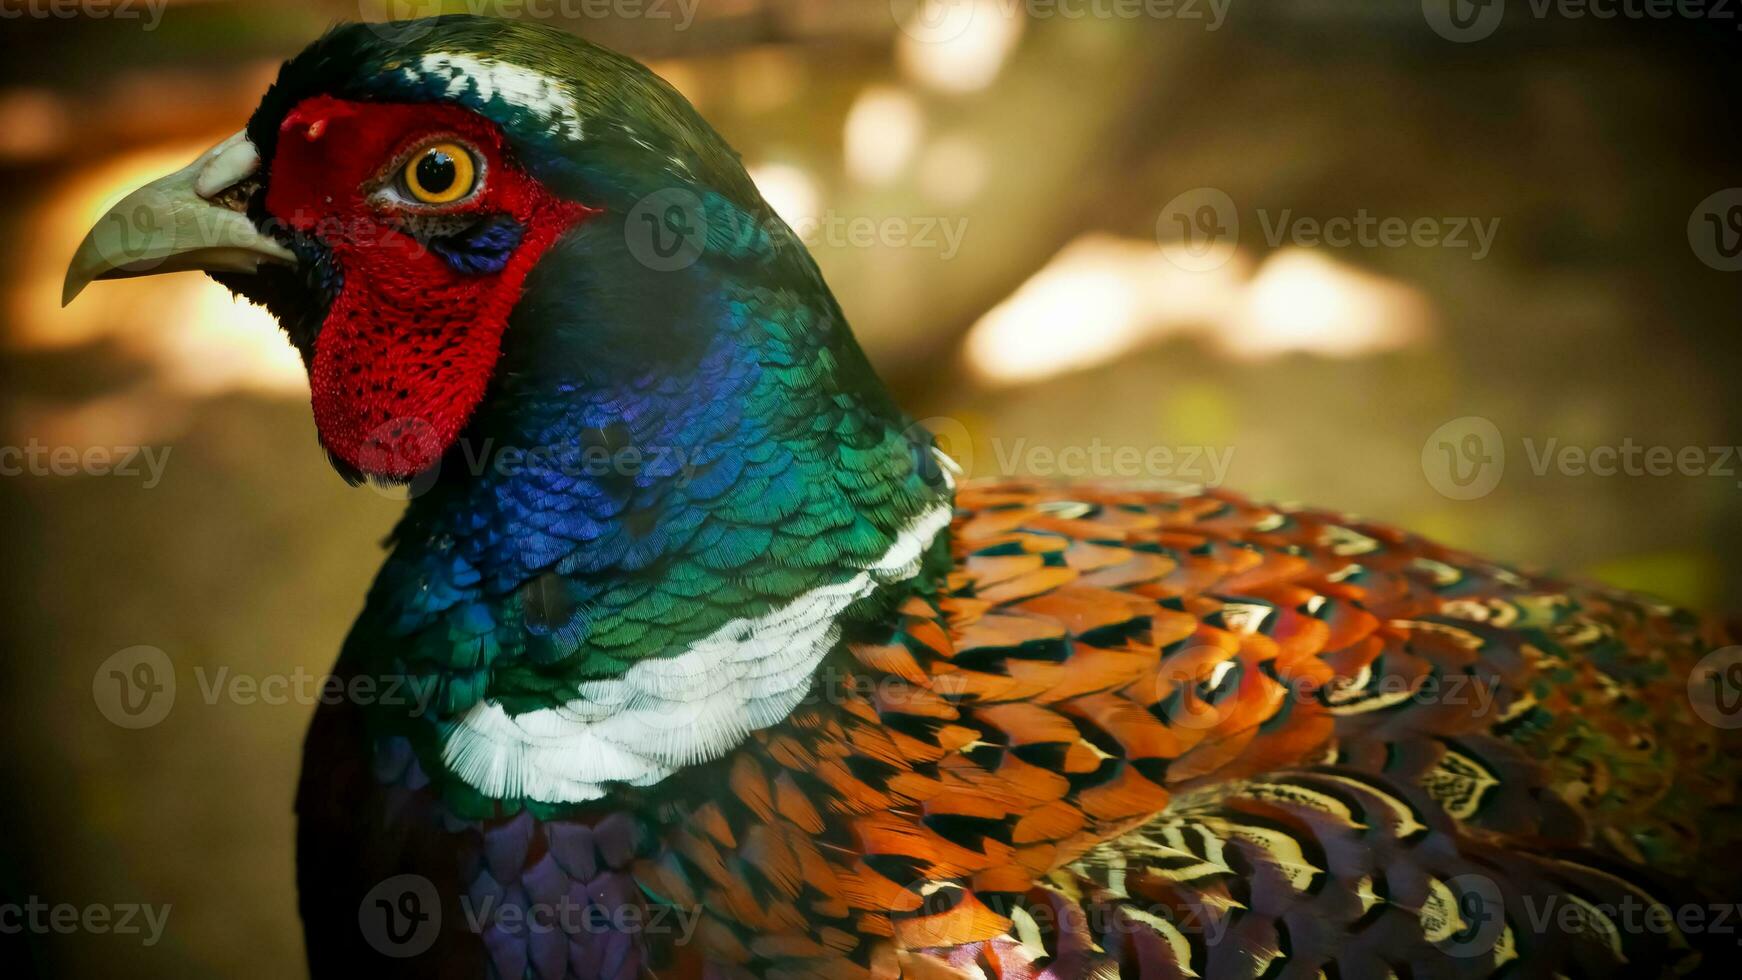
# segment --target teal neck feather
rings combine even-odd
[[[636,63],[549,28],[480,18],[443,17],[392,30],[342,26],[288,65],[249,125],[249,136],[269,159],[278,118],[310,93],[389,102],[442,101],[471,109],[499,125],[519,165],[557,196],[598,210],[542,256],[510,318],[491,389],[430,485],[420,489],[392,538],[392,551],[342,657],[342,670],[413,678],[415,703],[370,706],[374,733],[409,737],[432,776],[471,809],[580,802],[714,758],[792,709],[820,660],[854,629],[874,628],[903,596],[933,589],[947,571],[951,487],[929,436],[899,412],[866,361],[809,255],[761,199],[734,152],[671,87]],[[289,311],[292,336],[315,329],[318,310]]]
[[[860,352],[812,262],[775,218],[743,211],[716,192],[683,189],[701,203],[708,225],[731,228],[683,270],[652,269],[628,248],[627,207],[612,207],[560,244],[535,272],[510,324],[495,388],[432,487],[412,501],[366,615],[373,641],[353,649],[388,655],[366,669],[414,675],[432,705],[431,717],[406,721],[454,766],[465,739],[484,739],[494,753],[499,733],[456,729],[487,702],[511,717],[572,703],[582,685],[621,677],[641,664],[719,645],[722,635],[780,617],[828,615],[818,642],[834,643],[851,624],[875,622],[902,596],[929,587],[948,551],[938,520],[947,520],[950,486],[929,434],[897,411]],[[581,797],[593,791],[532,789],[527,774],[497,775],[483,796],[551,802],[552,792]],[[674,744],[666,754],[704,762],[729,740],[769,721],[727,721],[718,745]],[[892,559],[922,531],[934,571]],[[785,714],[791,691],[742,709]]]

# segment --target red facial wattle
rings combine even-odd
[[[479,404],[494,373],[506,324],[531,268],[562,233],[594,210],[556,197],[515,164],[496,126],[472,112],[445,105],[366,103],[321,96],[304,101],[284,118],[271,164],[265,206],[270,217],[318,240],[329,250],[343,281],[316,339],[309,370],[314,416],[323,444],[343,462],[371,475],[402,480],[433,466],[457,437]],[[451,207],[406,206],[381,192],[403,164],[406,154],[434,140],[448,137],[477,150],[479,190]],[[490,219],[511,220],[520,227],[519,241],[498,270],[459,269],[406,230],[409,224],[438,216],[457,225]]]

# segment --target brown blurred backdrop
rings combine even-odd
[[[345,487],[317,452],[299,365],[268,319],[195,274],[95,285],[70,310],[58,309],[61,272],[80,235],[117,195],[238,128],[281,60],[336,19],[445,6],[542,19],[642,57],[686,93],[741,151],[772,204],[807,237],[883,376],[976,475],[1217,480],[1254,495],[1349,508],[1486,552],[1715,609],[1742,610],[1742,459],[1721,448],[1742,442],[1736,307],[1742,203],[1738,142],[1736,19],[1591,17],[1515,2],[1499,21],[1450,21],[1438,0],[930,0],[634,0],[193,2],[0,0],[0,406],[7,582],[0,680],[0,946],[40,975],[263,978],[304,974],[293,895],[290,800],[308,699],[273,705],[208,689],[237,676],[309,684],[329,668],[400,505],[391,494]],[[139,644],[163,650],[179,684],[171,712],[136,731],[108,721],[92,693],[104,659]],[[89,925],[12,929],[31,900],[119,917],[132,903],[170,907],[160,937]]]

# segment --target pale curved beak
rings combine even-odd
[[[240,209],[245,202],[231,191],[258,172],[261,158],[242,130],[203,153],[187,166],[132,191],[99,219],[71,258],[63,289],[63,306],[71,302],[91,281],[187,270],[254,273],[265,263],[296,265],[296,255],[259,231]]]

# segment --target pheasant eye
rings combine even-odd
[[[442,204],[454,202],[464,197],[473,190],[476,169],[471,154],[465,147],[453,142],[444,142],[427,147],[415,153],[406,164],[401,175],[405,191],[411,199],[424,204]]]

